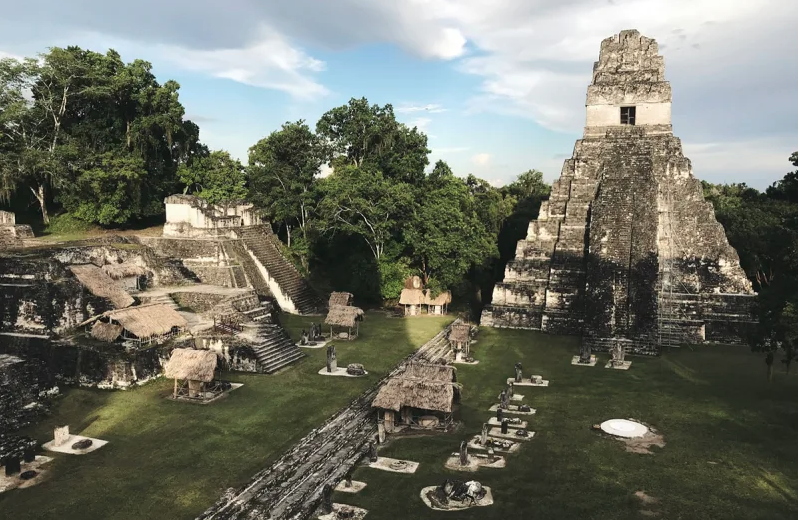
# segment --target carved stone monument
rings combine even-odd
[[[328,514],[332,513],[333,509],[332,497],[333,487],[328,483],[323,486],[322,501],[322,509],[324,514]]]
[[[515,365],[515,382],[518,383],[522,382],[522,365],[519,361]]]
[[[586,342],[582,344],[580,354],[579,363],[586,364],[591,363],[591,349],[590,344]]]
[[[467,449],[467,445],[466,441],[462,441],[460,445],[459,454],[459,462],[461,466],[467,466],[469,462]]]
[[[508,419],[504,418],[501,423],[501,433],[503,434],[507,434],[509,430],[509,423]]]
[[[300,345],[304,346],[308,345],[309,341],[308,333],[303,329],[301,335]]]
[[[500,396],[500,403],[499,408],[502,409],[507,409],[509,406],[509,397],[506,390],[503,390]]]
[[[483,425],[480,438],[480,443],[483,447],[487,444],[488,436],[488,426],[487,424],[483,424]]]
[[[67,443],[70,437],[69,426],[56,427],[54,431],[54,437],[53,446],[59,447]]]
[[[369,454],[370,462],[374,463],[378,461],[377,449],[376,445],[372,440],[369,444]]]
[[[508,398],[512,398],[514,395],[514,383],[513,381],[509,381],[507,385],[507,394]]]
[[[693,176],[691,161],[684,156],[681,141],[673,135],[671,120],[672,93],[657,42],[631,29],[603,39],[587,92],[584,136],[576,142],[572,158],[565,161],[560,178],[553,183],[550,198],[542,203],[537,220],[530,222],[526,237],[517,244],[516,258],[507,264],[505,280],[495,285],[490,305],[483,310],[481,325],[533,329],[556,334],[578,335],[596,351],[611,349],[615,337],[629,341],[628,353],[655,354],[663,347],[685,343],[717,342],[742,344],[755,321],[753,288],[740,266],[738,254],[728,243],[723,227],[716,221],[712,205],[704,199],[701,182]]]
[[[327,346],[327,372],[330,373],[336,371],[337,367],[337,362],[335,348],[335,344],[331,344]]]

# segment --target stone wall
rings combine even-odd
[[[21,337],[8,337],[0,341],[0,354],[10,354],[24,358],[28,362],[41,366],[46,380],[53,383],[105,389],[117,388],[122,389],[141,384],[161,375],[173,347],[169,344],[141,350],[127,351],[123,346],[97,343],[86,340],[77,345],[65,342]]]
[[[6,354],[0,354],[0,433],[11,433],[32,423],[43,410],[42,398],[48,394],[57,392],[57,388],[53,388],[52,382],[47,380],[46,372],[42,370],[39,362],[35,360],[27,361],[19,357]]]
[[[228,297],[222,294],[201,293],[193,292],[177,292],[170,295],[175,302],[181,307],[191,309],[197,313],[203,313],[208,311]]]

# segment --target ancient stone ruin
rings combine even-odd
[[[631,29],[603,40],[587,95],[585,136],[576,142],[572,158],[565,161],[560,178],[553,184],[550,199],[542,204],[538,220],[530,222],[527,236],[517,244],[516,258],[507,264],[504,280],[495,286],[491,305],[482,312],[482,325],[534,329],[560,334],[579,334],[596,350],[606,350],[619,343],[628,352],[656,354],[662,346],[708,341],[739,343],[754,320],[751,308],[754,298],[753,288],[740,267],[737,252],[729,245],[722,226],[715,220],[712,205],[704,200],[700,181],[693,176],[690,161],[683,154],[680,140],[673,135],[671,123],[671,88],[664,76],[664,62],[656,42]]]

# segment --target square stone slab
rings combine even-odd
[[[333,512],[328,514],[317,516],[318,520],[335,520],[339,519],[338,514],[342,509],[348,509],[354,511],[354,516],[350,517],[353,520],[359,520],[365,517],[368,511],[364,509],[357,507],[344,504],[337,503],[333,503]]]
[[[536,414],[536,409],[532,408],[528,412],[520,411],[519,405],[510,404],[507,409],[503,409],[505,414],[520,415],[532,415]],[[498,403],[490,407],[489,411],[496,413],[499,407]]]
[[[573,356],[571,364],[577,366],[594,367],[597,363],[597,359],[595,355],[591,355],[591,359],[590,363],[581,363],[579,362],[580,356],[576,355],[577,356]]]
[[[419,462],[408,461],[384,457],[378,457],[377,462],[368,462],[365,466],[386,471],[411,474],[415,472],[419,466]],[[396,467],[396,463],[404,463],[404,467]]]
[[[508,428],[521,429],[527,429],[528,424],[527,421],[521,421],[521,423],[519,424],[508,423]],[[495,417],[491,417],[488,422],[489,426],[494,426],[501,427],[501,422]]]
[[[504,454],[513,453],[520,448],[520,444],[517,442],[512,442],[512,445],[506,449],[495,446],[493,448],[495,453],[502,453]],[[469,449],[482,450],[488,450],[487,446],[480,445],[481,436],[477,435],[469,442],[468,447]],[[511,440],[509,439],[502,439],[494,438],[489,435],[487,439],[500,440]]]
[[[629,370],[630,367],[632,363],[631,361],[624,361],[621,365],[615,366],[613,366],[611,361],[609,361],[605,366],[605,368],[612,368],[618,370]]]
[[[347,367],[337,367],[333,372],[327,372],[327,369],[325,365],[318,373],[319,375],[328,376],[336,376],[356,378],[359,377],[364,377],[369,374],[366,370],[364,375],[352,375],[347,373]]]
[[[530,431],[528,437],[522,437],[515,435],[515,430],[509,430],[507,434],[502,434],[500,428],[494,427],[489,430],[488,435],[492,437],[516,441],[526,441],[530,440],[534,437],[535,433]]]
[[[542,383],[536,384],[531,382],[531,378],[529,379],[524,378],[521,383],[515,382],[514,378],[507,378],[507,383],[512,381],[516,387],[520,386],[537,387],[549,387],[549,380],[542,380]]]
[[[55,446],[54,441],[50,441],[41,446],[45,449],[50,451],[68,454],[83,455],[95,451],[108,443],[108,441],[86,437],[78,435],[70,435],[67,441],[62,446]],[[92,445],[83,450],[78,450],[72,449],[72,445],[77,442],[85,439],[89,439],[92,441]]]
[[[364,482],[352,480],[350,488],[345,485],[345,481],[341,481],[335,488],[335,491],[347,493],[357,493],[366,487],[368,485]]]
[[[506,459],[502,456],[495,456],[495,460],[491,463],[487,454],[478,454],[468,453],[468,464],[464,466],[460,464],[460,460],[459,453],[452,453],[445,463],[445,468],[457,471],[461,471],[474,472],[481,467],[494,468],[502,468],[506,467]]]

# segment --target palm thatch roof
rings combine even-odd
[[[92,337],[98,340],[111,343],[115,341],[121,335],[123,328],[121,325],[96,321],[92,327],[91,332]]]
[[[217,356],[214,351],[206,350],[180,349],[174,349],[166,366],[165,375],[167,378],[174,379],[209,382],[213,380],[215,370],[217,366]]]
[[[380,389],[372,403],[372,407],[399,412],[402,407],[406,407],[450,413],[454,399],[455,385],[451,383],[414,379],[394,378],[387,381]]]
[[[425,299],[423,291],[422,289],[404,288],[401,293],[399,303],[401,305],[419,305],[423,304]]]
[[[115,280],[119,280],[124,278],[136,276],[144,276],[148,273],[145,269],[135,264],[128,262],[123,262],[125,263],[111,264],[104,265],[102,269],[109,275],[109,277]]]
[[[352,303],[354,297],[352,293],[346,292],[332,292],[329,299],[328,306],[330,308],[337,306],[350,306]]]
[[[463,323],[453,324],[449,336],[449,341],[459,343],[464,343],[468,341],[470,336],[470,325]]]
[[[450,291],[446,291],[439,293],[434,299],[430,290],[426,290],[424,294],[424,299],[423,303],[427,305],[433,305],[440,306],[445,305],[451,303],[452,299]]]
[[[68,267],[80,282],[84,286],[94,295],[100,297],[108,299],[116,309],[120,309],[128,307],[134,303],[134,299],[126,292],[104,271],[95,265],[91,264],[86,264],[82,265],[73,265]]]
[[[122,310],[110,311],[103,315],[118,323],[138,338],[145,338],[162,335],[168,333],[174,328],[183,329],[188,325],[186,319],[169,306],[160,304],[138,306]]]
[[[350,328],[355,326],[355,322],[363,319],[364,311],[358,307],[350,306],[330,306],[328,314],[325,320],[325,324]]]
[[[372,404],[373,407],[398,411],[403,407],[408,407],[450,413],[455,393],[460,390],[456,382],[456,370],[454,366],[444,364],[420,362],[412,362],[407,364],[404,370],[387,381],[380,389]]]
[[[417,379],[429,381],[452,383],[456,380],[456,369],[454,366],[440,363],[418,362],[412,362],[407,364],[404,371],[394,377],[406,379]]]

